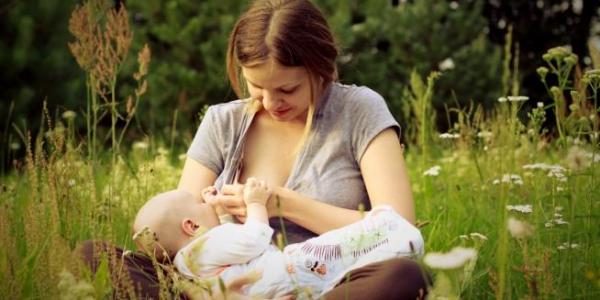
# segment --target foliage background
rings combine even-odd
[[[535,68],[541,64],[541,54],[550,47],[569,44],[580,58],[588,57],[586,39],[597,32],[590,29],[593,19],[598,17],[599,1],[492,1],[476,0],[458,1],[424,0],[420,1],[346,0],[316,0],[325,13],[338,40],[341,53],[339,61],[341,82],[370,86],[385,97],[397,119],[406,127],[408,116],[402,113],[407,95],[407,83],[414,69],[423,77],[433,70],[439,70],[441,61],[451,59],[455,67],[445,71],[437,83],[434,102],[440,129],[445,130],[449,123],[445,107],[465,106],[470,103],[481,104],[488,108],[502,93],[502,49],[508,25],[514,24],[514,44],[520,46],[518,81],[522,81],[523,92],[538,100],[545,98],[545,93],[535,74]],[[127,65],[121,73],[119,96],[130,94],[136,82],[130,77],[135,67],[133,56],[145,43],[149,43],[153,56],[148,79],[149,89],[140,106],[136,122],[137,130],[128,131],[132,138],[138,139],[147,132],[167,137],[174,115],[182,138],[176,138],[179,147],[186,147],[198,121],[197,115],[203,105],[222,102],[235,98],[228,85],[224,68],[224,54],[228,36],[236,18],[249,1],[224,0],[216,1],[171,0],[131,0],[114,2],[128,6],[134,33],[134,42]],[[83,111],[85,99],[84,75],[69,52],[67,43],[73,39],[67,29],[69,13],[79,1],[10,1],[0,5],[0,69],[0,116],[6,120],[0,141],[7,143],[17,140],[10,129],[13,123],[24,131],[38,129],[43,100],[47,100],[50,111],[56,114],[68,109]]]

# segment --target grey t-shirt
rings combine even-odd
[[[286,187],[319,201],[350,209],[357,209],[360,203],[364,204],[366,210],[370,209],[368,196],[360,170],[359,162],[371,140],[384,129],[393,127],[399,135],[400,127],[390,112],[384,100],[379,94],[368,88],[332,83],[321,98],[315,111],[311,136],[300,151],[286,183]],[[225,184],[233,183],[236,169],[240,162],[243,142],[254,115],[246,110],[248,100],[237,100],[210,106],[186,154],[219,175],[214,185],[219,189]],[[283,220],[288,243],[303,241],[316,234],[290,222]],[[277,232],[281,231],[280,220],[273,217],[270,224]]]

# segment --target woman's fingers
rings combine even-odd
[[[240,197],[243,193],[244,187],[244,185],[238,184],[231,184],[233,185],[225,184],[221,189],[221,194],[226,195],[240,195]]]

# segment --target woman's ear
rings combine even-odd
[[[182,221],[181,226],[181,227],[185,234],[190,236],[194,236],[200,227],[196,222],[191,219],[187,218],[186,218]]]

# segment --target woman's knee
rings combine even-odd
[[[382,283],[382,288],[386,289],[391,299],[425,299],[428,287],[431,283],[431,278],[423,268],[414,260],[407,258],[397,258],[382,262],[377,276]]]

